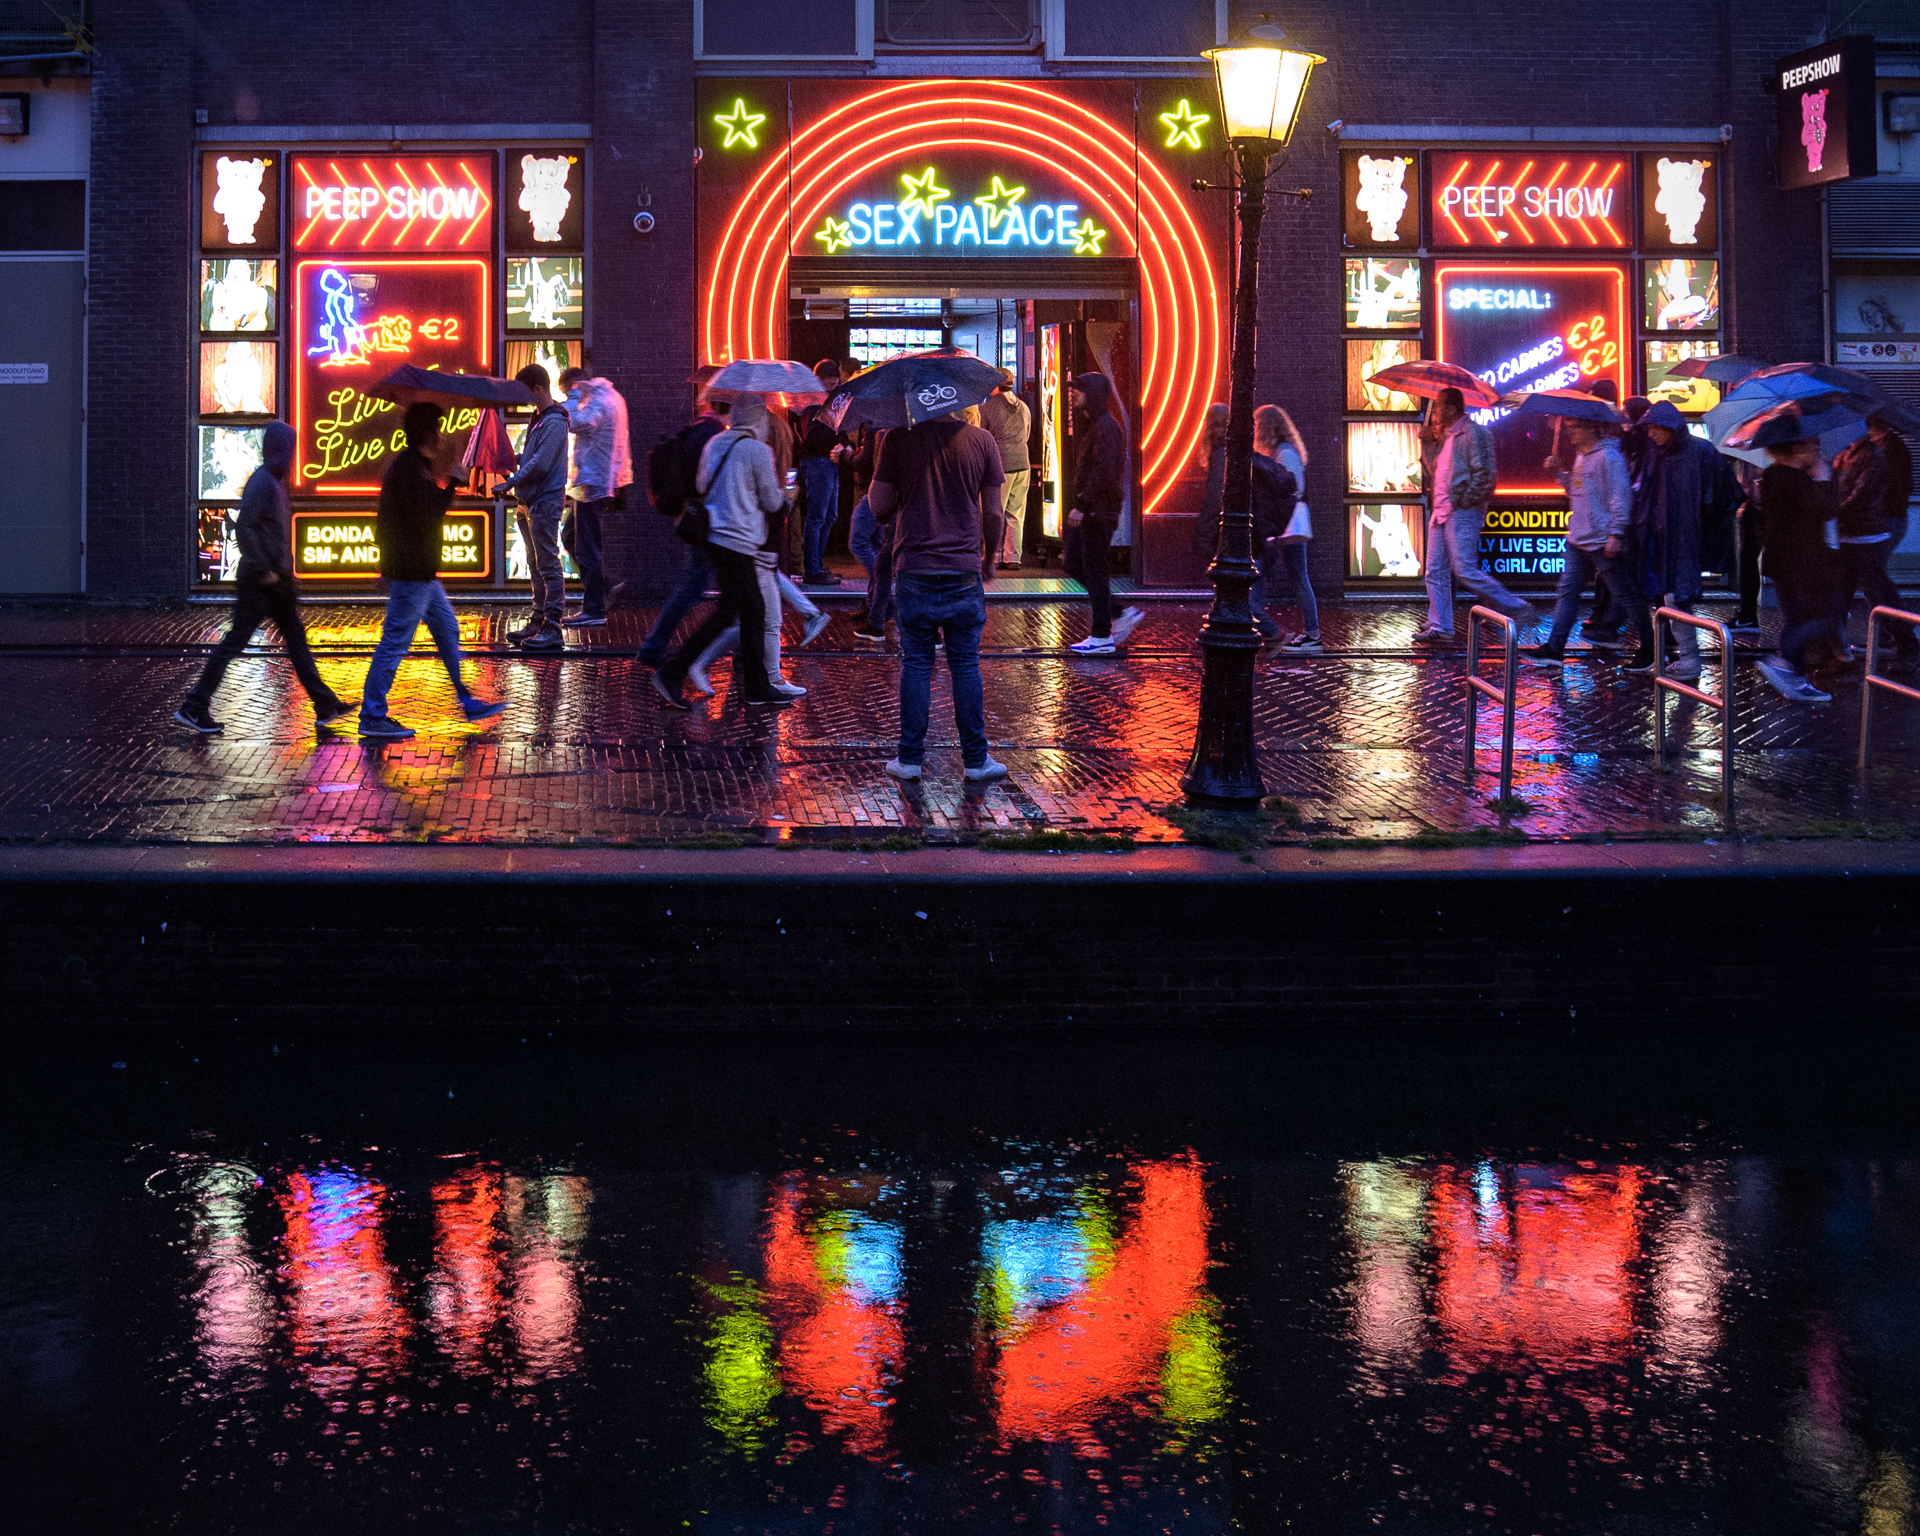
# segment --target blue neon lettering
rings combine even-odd
[[[864,203],[855,203],[849,211],[850,240],[854,246],[863,246],[872,242],[873,234],[871,223],[872,208]]]
[[[1546,311],[1553,307],[1551,291],[1524,289],[1462,288],[1450,290],[1448,297],[1448,308],[1454,310],[1479,309],[1485,311],[1516,310]]]
[[[889,231],[889,226],[896,213],[896,206],[891,203],[880,203],[873,206],[874,244],[884,246],[897,244]]]
[[[1055,236],[1053,227],[1054,211],[1053,206],[1044,203],[1035,205],[1031,211],[1029,222],[1031,244],[1046,245],[1054,243]],[[1049,222],[1047,230],[1043,234],[1040,225],[1043,214]]]
[[[936,205],[934,220],[936,246],[945,243],[944,238],[945,233],[953,229],[958,220],[958,210],[943,202]]]
[[[1010,244],[1016,236],[1022,245],[1030,244],[1030,240],[1027,222],[1020,208],[1016,206],[1007,210],[1002,220],[1005,233],[1002,244]]]
[[[974,206],[970,204],[961,210],[955,233],[954,244],[958,245],[969,240],[976,244],[981,243],[981,230]]]
[[[1063,203],[1056,206],[1055,243],[1066,244],[1071,238],[1070,231],[1076,220],[1079,205],[1070,203]]]
[[[911,243],[918,245],[922,243],[917,227],[920,211],[917,207],[912,209],[899,209],[899,216],[901,223],[900,232],[893,243],[900,245]]]

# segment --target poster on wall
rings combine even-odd
[[[1628,156],[1619,154],[1573,154],[1556,150],[1517,149],[1495,152],[1429,151],[1430,244],[1437,249],[1497,248],[1514,254],[1586,249],[1628,249],[1633,244],[1633,193]]]
[[[1417,578],[1423,575],[1426,511],[1424,502],[1349,504],[1348,576],[1358,578]]]
[[[325,494],[376,493],[388,459],[404,446],[397,407],[366,393],[373,384],[402,364],[453,372],[490,373],[490,261],[476,258],[300,260],[292,272],[292,423],[297,437],[293,481],[297,489]],[[477,408],[452,413],[445,426],[449,433],[469,430],[478,418]]]
[[[277,348],[272,341],[203,341],[200,350],[199,410],[202,415],[271,415],[276,411]]]
[[[378,576],[380,559],[377,520],[373,512],[329,509],[323,512],[296,511],[290,519],[295,574],[303,578],[347,578],[365,580]],[[482,510],[448,512],[442,519],[442,548],[437,576],[445,578],[481,579],[491,575],[490,513]]]
[[[1580,262],[1441,262],[1434,267],[1434,355],[1468,369],[1502,392],[1559,388],[1588,389],[1601,378],[1613,380],[1622,400],[1632,394],[1632,339],[1628,266],[1624,263]],[[1472,413],[1494,433],[1501,497],[1561,494],[1561,487],[1542,468],[1553,435],[1549,417],[1531,416],[1514,419],[1497,407]]]
[[[239,555],[236,527],[237,509],[230,506],[203,506],[198,509],[196,520],[196,579],[202,585],[236,580]]]
[[[1875,38],[1847,35],[1778,59],[1774,72],[1776,99],[1776,180],[1781,189],[1789,192],[1878,174],[1878,140]]]
[[[1343,150],[1341,155],[1343,238],[1348,248],[1416,248],[1420,242],[1419,174],[1416,156],[1410,152]]]
[[[291,244],[294,251],[337,253],[412,251],[448,255],[490,253],[493,248],[494,206],[493,195],[494,155],[492,153],[417,156],[299,155],[292,158],[289,174]]]
[[[561,373],[569,368],[582,366],[583,343],[578,340],[543,338],[535,340],[510,340],[505,343],[503,369],[504,377],[513,378],[522,368],[537,364],[546,370],[551,391],[557,396],[561,393],[559,382]]]
[[[576,148],[533,151],[509,151],[506,156],[507,172],[506,248],[514,252],[584,251],[584,153]]]
[[[1372,383],[1372,376],[1383,368],[1420,359],[1421,345],[1417,338],[1372,338],[1346,340],[1346,410],[1351,412],[1414,413],[1420,412],[1422,401],[1395,389]]]
[[[198,494],[200,499],[213,501],[240,500],[246,481],[263,458],[263,427],[202,426],[197,429],[198,454]]]
[[[507,259],[505,279],[508,331],[577,330],[583,326],[584,298],[583,258],[575,256],[531,256]]]
[[[225,259],[201,261],[200,322],[202,331],[220,333],[271,332],[276,328],[278,312],[278,261],[270,260]]]
[[[1347,424],[1347,489],[1356,494],[1422,494],[1422,461],[1417,422],[1376,421]]]
[[[1705,413],[1721,401],[1720,385],[1703,378],[1671,377],[1671,369],[1686,358],[1718,356],[1720,351],[1719,342],[1707,340],[1653,340],[1644,343],[1646,358],[1644,395],[1651,401],[1667,401],[1686,414]]]
[[[1503,580],[1557,580],[1565,567],[1565,540],[1569,517],[1566,507],[1524,508],[1495,506],[1488,511],[1480,543],[1480,566]]]
[[[1717,331],[1720,326],[1719,262],[1672,258],[1643,263],[1644,328],[1653,331]]]
[[[1718,156],[1708,154],[1644,153],[1640,156],[1640,209],[1641,247],[1648,251],[1694,252],[1713,250],[1719,243],[1717,182]]]
[[[279,247],[280,155],[246,151],[208,152],[201,154],[200,222],[202,250],[274,254]]]
[[[1344,260],[1345,293],[1343,322],[1348,330],[1419,330],[1421,323],[1421,263],[1415,258],[1348,258]]]

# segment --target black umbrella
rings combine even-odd
[[[488,375],[449,373],[404,364],[366,391],[370,396],[395,402],[404,408],[424,399],[450,410],[477,407],[527,407],[535,403],[531,390],[517,381]]]
[[[827,419],[837,431],[849,431],[864,425],[887,429],[907,427],[978,404],[1002,385],[1000,370],[956,349],[945,348],[899,356],[853,376],[829,397],[826,408]]]

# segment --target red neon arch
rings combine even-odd
[[[701,354],[711,362],[775,354],[780,347],[789,258],[804,250],[823,211],[849,185],[881,163],[957,146],[997,150],[1022,163],[1041,166],[1080,189],[1105,220],[1120,253],[1138,259],[1141,301],[1142,480],[1145,512],[1154,510],[1198,448],[1208,404],[1215,398],[1224,370],[1221,292],[1194,218],[1161,166],[1136,150],[1132,132],[1114,126],[1080,103],[1047,89],[1008,82],[925,80],[875,89],[795,131],[786,156],[774,156],[736,204],[722,234],[702,305]]]

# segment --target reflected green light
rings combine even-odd
[[[1161,1382],[1162,1404],[1167,1417],[1186,1430],[1222,1417],[1227,1401],[1226,1365],[1217,1315],[1217,1302],[1204,1297],[1174,1319],[1171,1329],[1171,1342]]]
[[[757,1286],[744,1281],[734,1285],[706,1285],[707,1292],[720,1309],[707,1338],[707,1359],[702,1370],[706,1382],[708,1426],[720,1437],[743,1454],[758,1454],[774,1422],[768,1407],[782,1389],[774,1358],[774,1341]]]

